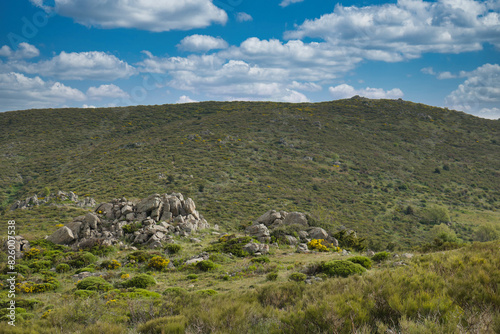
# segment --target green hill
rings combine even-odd
[[[58,212],[69,213],[59,208],[34,209],[30,212],[14,213],[8,210],[13,201],[37,194],[41,196],[48,191],[73,191],[80,196],[91,196],[100,202],[120,197],[142,198],[154,193],[181,192],[192,198],[209,222],[235,229],[247,224],[269,209],[308,212],[318,225],[333,230],[342,225],[354,229],[369,241],[371,248],[384,249],[391,243],[403,249],[429,241],[429,229],[434,225],[451,220],[451,228],[465,241],[473,240],[476,223],[498,223],[500,202],[500,122],[478,118],[464,113],[398,100],[373,100],[357,98],[320,103],[220,102],[114,108],[29,110],[0,113],[0,200],[4,218],[16,217],[22,235],[23,226],[36,221],[39,225],[70,220],[57,220]],[[52,225],[43,227],[45,235],[57,228]]]

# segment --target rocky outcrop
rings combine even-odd
[[[255,225],[249,226],[246,230],[246,232],[251,236],[256,238],[261,242],[266,242],[270,241],[270,233],[268,228],[263,224],[257,224],[259,225]]]
[[[196,231],[210,227],[206,220],[199,213],[193,200],[188,197],[185,201],[182,194],[178,193],[160,195],[154,194],[135,203],[124,198],[114,200],[108,203],[99,204],[93,212],[89,212],[84,216],[76,217],[73,222],[65,225],[48,237],[49,240],[57,244],[71,245],[76,247],[93,239],[102,239],[104,244],[118,244],[121,237],[134,244],[145,244],[151,248],[160,247],[163,242],[171,242],[173,235],[187,236]]]
[[[39,197],[36,195],[27,198],[23,200],[19,200],[13,203],[10,209],[12,210],[21,209],[26,209],[41,205],[58,205],[65,204],[68,202],[74,202],[70,203],[78,207],[95,207],[96,203],[94,199],[90,197],[86,197],[80,200],[76,194],[72,192],[67,192],[59,191],[44,197]]]
[[[28,240],[24,239],[25,238],[19,235],[14,237],[14,240],[6,240],[4,244],[3,245],[3,249],[8,253],[9,250],[14,250],[16,259],[21,259],[23,256],[23,252],[29,251],[30,249],[30,244]]]
[[[260,244],[253,242],[249,242],[251,243],[246,244],[242,249],[252,255],[264,255],[269,253],[269,245],[267,244]]]

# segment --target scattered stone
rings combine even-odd
[[[405,259],[410,259],[414,257],[414,254],[409,253],[405,253],[400,256]]]
[[[256,238],[261,242],[266,242],[270,241],[270,233],[267,227],[263,224],[259,224],[257,225],[253,225],[248,227],[246,230],[249,235]]]
[[[292,245],[297,245],[298,243],[298,239],[293,236],[289,235],[285,235],[285,237],[287,244]]]
[[[371,257],[373,257],[375,254],[375,252],[371,250],[367,250],[366,252],[366,256]]]
[[[83,200],[79,200],[78,196],[72,192],[67,192],[59,191],[56,193],[52,193],[47,196],[43,197],[39,197],[35,194],[34,196],[21,200],[14,202],[10,209],[12,210],[21,209],[27,209],[31,208],[35,206],[44,205],[58,205],[58,202],[67,201],[73,202],[73,205],[80,207],[95,207],[96,203],[94,199],[86,196]],[[68,205],[66,204],[59,204],[62,205]]]
[[[246,244],[242,249],[252,255],[257,255],[259,252],[261,255],[266,254],[269,252],[269,245],[267,244],[260,244],[253,242],[249,242],[251,243]]]
[[[310,252],[306,243],[300,243],[297,248],[297,252],[300,253],[308,253]]]
[[[307,231],[311,239],[324,239],[324,240],[328,239],[329,235],[325,230],[319,227],[314,227]]]

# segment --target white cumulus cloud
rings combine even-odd
[[[391,99],[400,98],[404,96],[403,92],[399,88],[395,88],[388,91],[380,88],[372,88],[368,87],[363,89],[358,90],[351,86],[346,84],[342,84],[334,87],[329,87],[329,91],[332,96],[336,99],[341,99],[348,98],[352,97],[356,95],[362,96],[367,98],[378,99]]]
[[[252,16],[247,13],[243,12],[238,12],[236,15],[236,20],[239,22],[244,22],[251,21],[253,20]]]
[[[187,30],[197,28],[204,28],[214,23],[225,24],[227,20],[227,13],[213,4],[211,0],[165,0],[161,1],[155,0],[56,0],[52,1],[36,0],[31,0],[32,3],[47,11],[52,11],[62,16],[69,17],[78,23],[87,26],[106,28],[133,28],[157,32],[173,30]],[[53,8],[45,3],[54,3]]]
[[[78,53],[74,52],[68,53],[64,51],[50,59],[37,62],[15,61],[9,61],[2,65],[4,73],[7,70],[53,77],[60,79],[71,80],[84,80],[88,79],[95,80],[114,80],[120,78],[127,78],[137,73],[134,67],[112,55],[102,52],[95,51]]]
[[[67,102],[80,101],[87,99],[85,94],[78,90],[70,87],[58,82],[45,81],[38,76],[31,78],[19,73],[11,72],[9,73],[0,73],[0,99],[2,103],[0,107],[3,111],[9,110],[20,109],[36,108],[55,107]]]
[[[305,0],[283,0],[279,5],[282,7],[286,7],[291,4],[294,3],[302,2]]]
[[[40,55],[40,51],[34,46],[30,44],[23,42],[18,45],[18,47],[16,51],[12,50],[9,46],[5,45],[0,48],[0,56],[6,57],[14,59],[25,59],[32,58],[36,57]]]
[[[195,100],[194,100],[189,97],[190,96],[183,95],[181,96],[180,96],[176,103],[179,104],[187,103],[191,103],[200,102]]]
[[[130,95],[117,86],[113,84],[108,84],[110,85],[102,85],[98,87],[90,87],[87,91],[87,95],[88,97],[93,99],[110,98],[128,98],[129,96]]]
[[[285,33],[286,39],[320,38],[332,45],[339,47],[350,47],[358,50],[358,54],[367,59],[389,61],[398,61],[420,57],[422,53],[434,52],[439,53],[459,53],[463,52],[481,50],[483,43],[490,43],[500,48],[500,15],[490,10],[492,6],[490,2],[467,0],[440,0],[433,2],[418,0],[400,0],[395,4],[374,5],[362,7],[336,5],[333,12],[312,20],[307,20],[293,30]]]
[[[224,49],[228,47],[228,43],[223,39],[219,37],[215,37],[204,35],[200,35],[196,34],[194,35],[188,36],[181,40],[177,47],[182,50],[195,52],[198,51],[207,51],[215,49]]]
[[[500,118],[500,66],[497,64],[485,64],[470,72],[461,72],[461,76],[467,78],[458,88],[446,97],[446,105],[452,108],[476,115],[485,118],[496,119]]]

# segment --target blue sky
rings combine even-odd
[[[397,98],[464,111],[481,117],[495,119],[500,117],[500,0],[409,0],[387,1],[267,0],[10,0],[0,3],[0,111],[36,108],[77,107],[83,108],[192,102],[203,101],[259,100],[293,102],[312,102],[332,100],[359,95],[371,98]]]

